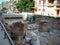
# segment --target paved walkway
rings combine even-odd
[[[4,32],[5,31],[1,30],[1,25],[0,28],[0,45],[10,45],[10,44],[7,38],[5,40],[4,37]]]

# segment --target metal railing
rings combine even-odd
[[[3,23],[0,21],[0,25],[2,26],[3,30],[5,33],[11,45],[15,45],[13,41],[7,31]]]

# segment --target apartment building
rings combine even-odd
[[[33,11],[37,14],[48,16],[59,17],[60,17],[60,0],[34,0],[35,2],[35,8],[34,6],[35,11]]]
[[[16,2],[17,4],[18,0],[10,0],[11,5],[10,3],[10,9],[13,11],[16,6],[15,5]]]
[[[10,1],[6,1],[2,2],[1,6],[2,4],[2,8],[4,8],[4,7],[8,9],[10,9]]]

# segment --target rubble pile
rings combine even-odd
[[[29,37],[27,38],[27,41],[28,39],[32,39],[32,37],[34,37],[36,40],[33,40],[36,41],[39,40],[40,43],[40,45],[60,45],[60,31],[59,30],[56,31],[56,30],[53,30],[48,32],[39,32],[38,30],[31,30],[31,31],[29,30],[29,33],[31,33],[31,35],[27,34],[28,36],[25,37]],[[36,37],[35,36],[31,36],[31,35],[33,35],[34,32],[37,36]],[[38,37],[38,39],[36,39]],[[30,32],[33,32],[33,33]],[[32,42],[32,43],[34,43]],[[59,32],[59,33],[58,33]],[[31,37],[30,36],[31,36]]]
[[[60,37],[59,37],[55,35],[50,35],[50,34],[46,32],[47,33],[42,32],[41,34],[40,32],[40,41],[41,45],[60,45],[60,40],[59,42],[60,38]]]
[[[59,22],[60,24],[59,20],[58,22],[54,20],[54,21],[47,19],[48,20],[44,19],[42,20],[41,18],[38,23],[34,22],[36,23],[28,23],[21,21],[23,22],[19,22],[13,23],[10,27],[8,33],[9,31],[9,33],[16,45],[20,45],[20,44],[23,45],[60,45],[60,26]],[[23,44],[21,44],[21,43],[22,43]]]
[[[28,24],[28,30],[37,30],[39,26],[37,23],[30,23],[32,24]]]
[[[40,41],[41,45],[60,45],[60,30],[52,30],[48,32],[40,32],[39,36],[40,34]]]
[[[54,29],[52,29],[52,22],[50,20],[43,20],[42,21],[40,20],[40,22],[39,25],[37,24],[38,26],[37,27],[39,27],[40,26],[41,28],[35,29],[33,30],[33,28],[34,26],[33,26],[30,24],[28,29],[31,29],[29,31],[33,32],[38,35],[37,36],[39,36],[39,40],[40,40],[40,45],[60,45],[60,30],[54,30]],[[35,24],[32,24],[35,25]],[[43,23],[41,24],[41,23]],[[42,27],[43,27],[43,28]],[[41,28],[42,28],[42,29]],[[30,36],[30,35],[29,36]]]

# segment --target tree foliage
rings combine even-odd
[[[0,10],[5,11],[3,10],[8,10],[8,9],[4,7]]]
[[[32,0],[22,0],[18,1],[18,3],[16,5],[17,9],[20,11],[31,11],[32,9],[33,6],[34,8],[34,1]]]

